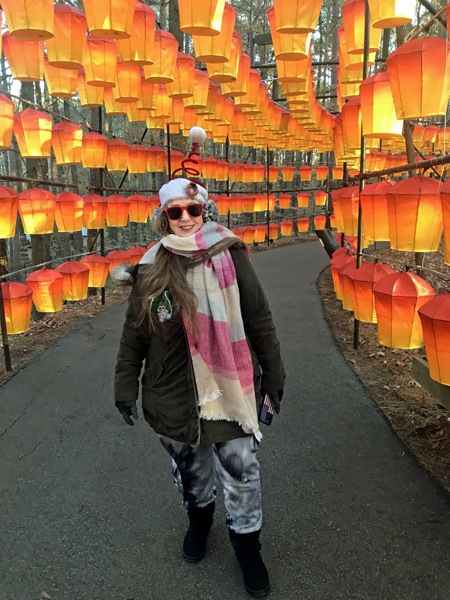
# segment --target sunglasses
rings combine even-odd
[[[175,206],[168,208],[164,209],[167,215],[170,220],[178,220],[182,218],[183,211],[187,211],[188,215],[192,217],[200,217],[203,212],[203,204],[191,204],[185,207]]]

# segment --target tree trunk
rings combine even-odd
[[[184,35],[180,29],[180,21],[178,5],[178,0],[169,0],[169,19],[168,28],[170,33],[175,36],[178,42],[179,46],[179,51],[183,51],[184,45]]]

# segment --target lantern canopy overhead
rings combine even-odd
[[[411,22],[415,13],[416,2],[413,0],[369,0],[369,8],[373,27],[381,29],[387,29],[400,26]]]
[[[55,26],[53,38],[46,40],[46,48],[50,66],[66,69],[79,69],[83,67],[83,57],[86,43],[87,23],[85,14],[77,8],[69,5],[56,3],[54,6],[54,18]]]
[[[364,137],[381,139],[402,138],[403,121],[397,118],[390,83],[389,73],[383,72],[367,78],[360,84],[360,93],[362,124],[362,130]]]
[[[32,2],[25,0],[2,0],[2,8],[4,12],[9,31],[16,39],[36,41],[53,38],[54,33],[54,5],[53,0],[35,0]]]
[[[120,2],[113,0],[83,0],[83,3],[86,15],[88,27],[91,35],[102,38],[115,39],[125,39],[130,37],[132,29],[135,9],[135,0],[120,0]]]
[[[313,33],[316,29],[322,4],[322,0],[291,0],[287,1],[281,0],[274,0],[275,23],[278,33],[284,34]]]
[[[121,64],[148,65],[153,64],[153,56],[156,18],[156,14],[153,9],[142,2],[136,1],[132,28],[130,37],[125,39],[117,39],[117,45]]]
[[[2,37],[2,41],[3,51],[11,71],[12,78],[25,82],[36,82],[43,79],[44,57],[44,41],[30,41],[15,39],[9,32],[5,32]]]
[[[222,21],[225,8],[225,0],[178,0],[178,4],[180,20],[180,28],[183,33],[200,36],[217,36],[221,33]]]
[[[227,62],[230,57],[232,39],[236,17],[236,12],[228,2],[225,3],[220,34],[215,36],[193,35],[193,41],[196,58],[199,62],[214,63],[220,63]]]

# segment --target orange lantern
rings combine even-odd
[[[105,0],[99,3],[94,0],[83,0],[84,9],[85,9],[88,27],[91,35],[103,38],[125,39],[130,37],[132,29],[135,9],[135,0],[122,0],[118,3],[111,0]]]
[[[338,201],[342,222],[343,232],[349,236],[356,236],[358,232],[359,195],[359,187],[349,187],[343,189],[339,195]],[[338,222],[338,232],[339,230],[339,226],[338,213],[336,209],[336,204],[334,203],[335,212]],[[335,199],[333,195],[333,203]]]
[[[318,165],[316,168],[316,176],[317,180],[322,181],[327,179],[328,177],[328,173],[329,169],[327,165]]]
[[[31,188],[18,195],[18,206],[19,212],[23,225],[25,234],[31,235],[53,233],[56,208],[56,201],[55,196],[46,190]]]
[[[47,269],[42,269],[30,273],[26,278],[26,284],[33,290],[33,302],[38,312],[57,312],[63,309],[63,287],[64,277],[55,270]]]
[[[30,326],[32,303],[32,298],[33,290],[29,287],[23,284],[16,282],[6,282],[1,284],[2,290],[7,332],[9,334],[17,334],[22,333],[28,330]]]
[[[240,163],[232,163],[230,166],[229,175],[230,173],[230,181],[233,182],[242,182],[243,180],[244,169],[244,165]]]
[[[141,93],[141,82],[142,68],[138,65],[125,65],[119,62],[117,64],[116,84],[113,90],[114,98],[116,102],[131,103],[139,100]]]
[[[270,165],[268,171],[269,169],[269,182],[273,183],[277,182],[280,168],[274,165]]]
[[[281,231],[281,235],[284,236],[291,236],[293,231],[293,222],[289,220],[283,220],[280,224]]]
[[[146,249],[138,246],[136,247],[132,247],[127,251],[128,259],[127,263],[128,262],[132,264],[138,264],[143,256],[147,251]]]
[[[128,163],[129,147],[127,143],[122,140],[117,139],[108,140],[107,144],[106,167],[110,173],[126,172]]]
[[[87,108],[98,107],[102,107],[104,100],[104,91],[106,88],[91,85],[86,82],[86,77],[84,69],[78,70],[78,78],[77,82],[78,88],[78,93],[80,97],[80,101],[81,105]]]
[[[176,99],[191,98],[194,93],[195,71],[195,60],[192,56],[178,51],[175,69],[173,72],[174,78],[173,82],[167,84],[167,89],[169,97]]]
[[[309,193],[303,192],[297,194],[297,200],[299,209],[300,208],[307,208],[309,203]]]
[[[248,85],[251,67],[251,61],[250,56],[244,53],[241,53],[239,59],[239,64],[237,72],[237,77],[235,81],[228,83],[223,83],[221,87],[222,89],[222,94],[226,97],[236,97],[245,96],[248,91]]]
[[[239,72],[239,66],[243,43],[239,35],[236,31],[233,31],[231,43],[230,56],[226,62],[207,62],[206,64],[209,77],[211,81],[218,83],[232,83],[237,80]]]
[[[387,197],[387,193],[395,183],[387,180],[383,180],[366,186],[360,195],[361,206],[364,225],[364,230],[369,239],[376,241],[389,241],[389,223]]]
[[[309,218],[305,217],[301,217],[297,219],[297,227],[299,232],[309,232],[310,222]]]
[[[2,8],[4,12],[9,31],[15,39],[38,41],[53,38],[54,24],[54,5],[52,0],[38,0],[30,5],[27,1],[7,0],[2,0]]]
[[[275,211],[276,197],[274,194],[269,194],[269,200],[268,205],[269,203],[268,210],[271,211]]]
[[[178,43],[175,37],[169,32],[157,29],[155,35],[153,57],[154,63],[151,65],[144,65],[144,75],[146,80],[152,83],[158,83],[162,84],[174,82],[174,74],[176,71],[176,66],[178,51]]]
[[[84,168],[90,168],[99,169],[105,167],[108,147],[108,140],[103,136],[94,132],[88,132],[82,136],[82,164]]]
[[[128,168],[129,174],[141,174],[147,172],[148,158],[148,153],[147,149],[143,146],[139,144],[134,144],[129,146]]]
[[[316,215],[318,216],[314,217],[314,221],[315,229],[318,230],[325,229],[326,227],[326,217],[323,215]]]
[[[165,152],[162,148],[158,147],[150,147],[147,149],[148,153],[148,168],[149,172],[163,172],[165,164],[165,156],[166,156]]]
[[[262,182],[264,181],[265,173],[265,169],[263,165],[259,164],[255,164],[254,166],[253,164],[253,182],[255,183]]]
[[[243,241],[244,239],[244,229],[239,227],[236,227],[231,230],[232,232],[233,233]]]
[[[86,44],[83,62],[86,82],[92,86],[105,88],[110,87],[115,87],[116,83],[117,65],[117,47],[114,40],[97,38],[90,34],[86,39]]]
[[[222,21],[225,8],[225,0],[208,0],[205,2],[199,2],[199,0],[180,0],[178,4],[180,20],[180,28],[182,32],[193,35],[200,36],[217,36],[221,33]]]
[[[348,54],[364,54],[364,49],[365,10],[365,0],[346,0],[341,8],[346,37],[347,48]],[[379,48],[382,30],[370,26],[369,31],[369,52],[376,52]]]
[[[106,258],[109,262],[109,269],[110,275],[115,266],[122,264],[126,264],[129,258],[127,252],[122,250],[116,250],[108,253]]]
[[[391,248],[397,250],[420,252],[437,251],[443,230],[443,217],[440,196],[442,184],[438,180],[425,177],[413,177],[397,183],[387,190],[389,225]]]
[[[373,27],[383,29],[397,27],[411,22],[414,16],[415,4],[413,1],[409,0],[405,2],[397,0],[370,0],[369,3],[370,14]]]
[[[117,116],[123,116],[127,114],[126,108],[127,106],[125,103],[116,101],[114,95],[114,88],[95,88],[91,88],[104,91],[104,98],[105,110],[108,115]]]
[[[84,228],[89,229],[104,229],[108,206],[108,199],[96,194],[88,194],[83,197],[83,212],[82,223]]]
[[[15,108],[13,102],[8,98],[0,94],[0,149],[6,149],[11,147],[14,121],[14,110]]]
[[[286,165],[282,167],[282,177],[284,182],[292,182],[294,178],[295,172],[295,167],[290,165]]]
[[[334,288],[336,295],[339,300],[343,300],[343,293],[341,287],[341,282],[339,276],[339,269],[344,265],[354,260],[347,251],[341,252],[336,251],[333,256],[330,262],[331,271],[332,275]]]
[[[411,119],[445,115],[450,95],[450,88],[447,83],[450,75],[449,55],[450,49],[448,42],[439,38],[423,37],[418,39],[410,40],[391,53],[386,60],[397,118],[402,119]]]
[[[32,109],[27,109],[14,115],[14,131],[22,158],[51,158],[51,152],[52,121],[50,116],[43,112]]]
[[[269,226],[269,240],[274,240],[278,239],[279,232],[279,228],[277,224],[275,223],[270,223]]]
[[[150,113],[152,117],[169,119],[172,115],[172,100],[173,99],[169,98],[166,86],[162,84],[154,84],[154,98],[156,106],[156,109]]]
[[[52,126],[52,130],[51,141],[57,165],[73,165],[81,163],[82,147],[82,142],[83,132],[81,127],[73,123],[67,122],[62,122]]]
[[[202,175],[204,179],[216,179],[217,173],[217,160],[212,157],[208,157],[202,161]]]
[[[369,323],[377,323],[375,307],[375,300],[373,290],[374,285],[384,276],[394,273],[392,269],[386,265],[379,263],[377,264],[365,262],[363,266],[355,271],[352,277],[352,282],[351,289],[354,314],[355,318],[361,321]]]
[[[273,42],[275,57],[278,60],[293,61],[306,59],[310,51],[311,39],[311,32],[290,34],[285,32],[281,33],[278,32],[276,23],[275,10],[274,5],[267,12]]]
[[[0,239],[10,238],[15,236],[17,217],[18,197],[16,192],[9,187],[0,185]]]
[[[229,164],[227,161],[219,160],[217,163],[216,181],[228,181],[229,168]]]
[[[332,171],[333,177],[334,180],[338,180],[343,178],[343,167],[335,166],[336,167],[332,167]]]
[[[212,36],[198,35],[193,35],[193,41],[196,58],[198,62],[213,63],[223,63],[228,61],[230,57],[232,38],[236,17],[236,12],[228,2],[225,2],[222,18],[222,23],[219,35]]]
[[[185,102],[185,108],[192,109],[196,110],[205,108],[207,104],[208,95],[209,91],[209,81],[208,74],[198,69],[195,69],[194,78],[194,83],[193,96],[186,99]]]
[[[68,261],[57,266],[55,270],[62,275],[64,279],[63,284],[63,299],[67,301],[77,301],[87,298],[88,291],[89,277],[90,272],[89,268],[82,263],[74,261]]]
[[[2,44],[4,53],[14,79],[25,82],[33,82],[43,80],[44,56],[44,43],[41,41],[25,41],[12,37],[8,31],[2,35]]]
[[[390,82],[389,74],[385,72],[370,76],[360,84],[360,97],[363,135],[367,138],[387,139],[391,138],[402,137],[402,133],[403,121],[397,119],[394,104]]]
[[[248,225],[244,227],[243,240],[244,242],[248,244],[252,244],[254,242],[255,234],[255,227],[251,226],[252,225]]]
[[[312,168],[308,165],[304,165],[299,168],[299,170],[300,178],[302,182],[305,181],[311,181],[312,172]]]
[[[151,218],[153,214],[154,210],[160,206],[160,200],[159,195],[153,195],[149,197],[150,203],[149,217]]]
[[[243,212],[250,213],[254,212],[255,200],[255,196],[251,194],[246,194],[242,197],[243,203]]]
[[[261,225],[257,225],[255,228],[255,235],[254,240],[256,243],[260,243],[265,241],[267,232],[267,226]]]
[[[170,162],[171,160],[170,169],[169,173],[169,167],[166,153],[165,157],[165,164],[166,172],[170,175],[176,171],[182,168],[182,162],[185,158],[182,152],[175,150],[170,150]],[[182,176],[182,172],[178,172],[177,176]]]
[[[242,212],[243,204],[243,200],[241,196],[239,195],[234,195],[230,197],[230,213],[233,214],[239,214]]]
[[[128,197],[129,203],[129,216],[130,222],[141,223],[146,223],[148,219],[149,213],[151,206],[151,199],[141,195],[133,195]]]
[[[261,194],[257,194],[255,197],[254,211],[259,212],[261,212],[267,210],[268,202],[267,195]]]
[[[102,288],[105,287],[110,265],[109,260],[102,256],[95,254],[91,254],[80,259],[80,263],[86,266],[89,270],[89,278],[88,287]]]
[[[155,11],[149,6],[140,1],[136,1],[132,27],[130,37],[125,39],[117,39],[117,46],[121,64],[148,65],[153,64],[153,56],[155,32],[156,16]]]
[[[58,232],[73,232],[82,230],[83,200],[79,195],[71,192],[62,192],[56,196],[56,211],[55,216]]]
[[[218,208],[219,214],[220,216],[224,216],[228,214],[230,207],[230,200],[228,196],[224,195],[219,195],[214,198],[210,196],[210,199],[214,200]]]
[[[435,298],[435,291],[425,280],[414,274],[408,272],[404,273],[394,273],[381,278],[374,286],[374,291],[379,343],[385,346],[407,349],[417,348],[422,345],[423,335],[421,322],[418,311],[423,305]]]
[[[441,199],[443,215],[444,231],[444,238],[445,242],[444,251],[444,260],[447,265],[450,265],[450,181],[448,178],[441,190]]]
[[[350,280],[353,276],[356,271],[357,266],[356,259],[357,258],[351,257],[350,260],[344,262],[338,269],[339,287],[341,294],[341,298],[343,305],[343,309],[346,310],[353,311],[354,310],[353,306]]]
[[[314,192],[315,205],[318,206],[325,206],[327,201],[327,193],[321,190]]]
[[[236,96],[235,103],[242,108],[253,108],[257,106],[259,90],[260,88],[261,77],[259,72],[253,69],[250,69],[247,85],[247,93],[242,96]]]
[[[46,40],[46,47],[49,63],[51,66],[64,69],[78,69],[82,68],[86,40],[87,28],[87,23],[85,15],[82,11],[75,7],[63,4],[56,3],[54,6],[54,37]]]
[[[129,199],[117,194],[108,197],[107,212],[106,218],[108,227],[122,227],[127,226],[129,213],[130,203]]]
[[[253,182],[254,172],[254,166],[250,164],[245,164],[243,170],[243,174],[242,181],[245,183],[251,183]]]
[[[54,67],[49,65],[48,58],[44,56],[44,71],[45,79],[50,96],[55,97],[67,98],[75,96],[77,91],[78,69],[70,69]]]
[[[287,193],[283,193],[281,194],[280,194],[278,199],[279,201],[279,205],[280,209],[287,209],[290,207],[291,201],[291,195]]]
[[[319,17],[322,4],[322,0],[309,0],[306,2],[303,0],[289,0],[289,2],[284,2],[281,0],[274,0],[274,8],[276,27],[277,31],[282,34],[287,33],[293,34],[306,33],[313,33],[316,29],[317,24]]]
[[[422,306],[419,310],[419,315],[423,329],[424,339],[430,377],[441,384],[450,386],[450,347],[449,343],[450,329],[450,294],[444,294]]]
[[[331,228],[336,228],[336,218],[334,214],[335,213],[331,214],[329,218],[330,218],[330,224]]]

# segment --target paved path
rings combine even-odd
[[[198,566],[183,563],[179,550],[187,521],[170,477],[169,459],[143,420],[134,428],[127,427],[111,403],[113,367],[125,307],[119,306],[95,318],[52,346],[0,389],[0,445],[1,494],[0,499],[0,600],[38,600],[44,590],[54,600],[235,600],[247,598],[228,542],[221,502],[205,559]],[[252,259],[271,301],[289,376],[281,414],[266,432],[260,454],[265,515],[263,554],[272,574],[272,600],[448,600],[450,580],[450,505],[448,497],[404,449],[356,376],[345,362],[324,319],[316,285],[318,274],[329,261],[318,242],[257,254]]]

